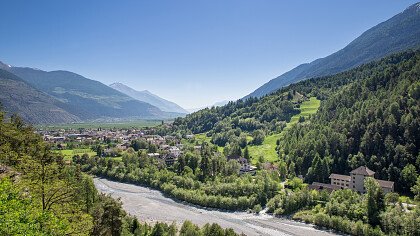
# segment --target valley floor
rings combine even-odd
[[[241,232],[249,236],[260,235],[309,235],[313,236],[330,235],[335,235],[334,233],[316,229],[314,226],[285,219],[276,218],[266,214],[257,215],[243,212],[229,212],[205,209],[178,202],[166,197],[159,191],[144,187],[116,182],[100,178],[94,178],[95,187],[102,193],[108,193],[116,198],[120,198],[123,203],[123,207],[128,213],[137,217],[140,221],[144,221],[149,223],[162,222],[172,223],[174,221],[180,224],[185,220],[189,220],[196,224],[201,226],[207,223],[217,223],[225,228],[231,228],[240,233]]]

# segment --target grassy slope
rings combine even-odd
[[[254,146],[249,146],[249,151],[252,158],[252,164],[256,164],[260,156],[263,156],[265,160],[270,162],[274,162],[278,160],[276,150],[275,151],[276,145],[276,141],[281,137],[282,133],[270,135],[265,138],[265,139],[262,145]],[[291,118],[290,122],[288,122],[285,129],[287,129],[298,122],[300,116],[305,116],[303,117],[308,118],[311,114],[315,114],[318,109],[320,105],[320,100],[314,97],[311,97],[310,100],[303,102],[300,107],[300,113],[296,115]]]

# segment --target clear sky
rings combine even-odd
[[[76,1],[53,0],[49,1],[0,0],[0,60],[11,65],[33,67],[45,70],[69,70],[106,84],[121,82],[138,90],[146,89],[162,97],[173,101],[186,108],[202,107],[223,100],[235,100],[248,94],[266,82],[302,63],[326,56],[342,48],[366,30],[402,11],[417,1],[407,0],[354,0],[350,1],[324,0],[315,1],[247,0],[214,0],[208,1],[194,0],[164,1],[156,0],[90,1],[86,0]]]

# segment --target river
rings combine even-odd
[[[141,221],[151,223],[158,222],[156,221],[171,223],[175,221],[180,224],[187,219],[194,223],[201,226],[207,223],[216,223],[225,228],[232,228],[238,233],[243,233],[250,236],[261,235],[309,235],[314,236],[323,235],[335,235],[334,233],[326,231],[318,230],[311,225],[280,218],[276,218],[270,215],[264,213],[259,215],[243,212],[228,212],[201,208],[179,202],[164,196],[161,192],[152,189],[131,184],[121,183],[100,178],[94,178],[94,182],[96,187],[100,192],[110,194],[116,198],[120,198],[123,204],[123,208],[130,214],[135,216]]]

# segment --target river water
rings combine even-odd
[[[121,183],[100,178],[94,178],[94,182],[96,187],[100,192],[110,194],[116,198],[120,198],[123,204],[123,208],[130,214],[135,216],[141,221],[151,223],[158,222],[156,221],[171,223],[175,221],[180,224],[187,219],[194,223],[201,226],[207,223],[216,223],[225,228],[232,228],[238,233],[243,233],[250,236],[259,235],[309,235],[313,236],[324,235],[335,235],[334,233],[316,229],[311,225],[280,218],[276,218],[270,215],[264,213],[259,215],[243,212],[229,212],[200,208],[184,203],[175,201],[165,196],[159,191],[148,188],[130,184]]]

